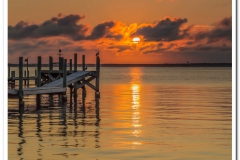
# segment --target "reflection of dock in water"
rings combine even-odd
[[[95,148],[100,148],[100,133],[99,129],[100,125],[99,104],[99,98],[95,98],[94,102],[92,106],[95,112],[90,114],[86,113],[86,96],[82,96],[82,103],[70,103],[71,104],[69,107],[69,103],[64,103],[57,110],[53,108],[49,108],[49,112],[45,113],[44,108],[41,110],[37,110],[36,114],[28,113],[25,114],[21,113],[18,115],[19,125],[18,136],[20,139],[17,150],[19,156],[26,154],[27,146],[27,142],[34,142],[33,146],[37,153],[39,158],[43,156],[45,151],[44,148],[45,145],[50,144],[53,146],[58,145],[55,147],[66,148],[79,148],[88,146],[90,141],[94,143]],[[37,123],[31,123],[29,127],[28,123],[28,116],[32,117],[32,116],[36,117],[35,122]],[[68,152],[60,154],[56,153],[51,154],[53,155],[70,156],[66,153]],[[28,137],[29,132],[33,132],[34,137]],[[46,114],[49,114],[48,119],[48,123],[46,120]],[[30,130],[26,128],[33,128]]]
[[[29,73],[25,74],[25,77],[23,77],[23,57],[19,57],[19,77],[15,77],[15,71],[12,71],[11,78],[9,70],[9,76],[8,80],[12,87],[8,89],[8,96],[17,96],[19,100],[19,112],[24,112],[24,95],[36,95],[37,110],[41,109],[41,94],[49,94],[51,98],[53,94],[59,95],[59,101],[66,102],[67,98],[66,92],[68,87],[70,90],[70,98],[72,98],[72,94],[76,95],[79,88],[81,88],[83,96],[86,95],[86,90],[85,86],[88,86],[95,91],[95,98],[100,98],[99,86],[100,64],[100,59],[98,54],[96,57],[96,71],[86,71],[87,69],[85,62],[85,55],[82,56],[82,71],[77,71],[77,54],[74,54],[74,69],[72,69],[72,59],[70,59],[69,66],[69,70],[67,70],[67,59],[63,59],[63,57],[59,57],[59,62],[56,64],[59,64],[59,70],[53,70],[53,64],[55,64],[51,55],[49,58],[49,70],[41,70],[42,63],[40,62],[42,61],[40,56],[38,56],[38,60],[37,69],[34,76],[29,76]],[[35,80],[36,87],[29,88],[29,80]],[[19,84],[19,88],[15,88],[15,83],[17,80]],[[27,84],[26,88],[23,87],[23,81]],[[89,82],[95,80],[95,85]]]

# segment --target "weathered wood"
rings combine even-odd
[[[77,72],[77,53],[75,53],[74,56],[74,72]]]
[[[66,92],[66,88],[58,87],[45,87],[41,86],[43,87],[26,88],[23,89],[23,94],[26,95],[42,94],[57,93],[62,93]],[[14,91],[10,91],[13,92],[14,94]]]
[[[62,61],[61,63],[62,59],[61,57],[58,57],[58,69],[61,70],[62,70],[61,65],[62,67]]]
[[[29,87],[29,70],[27,70],[27,87]]]
[[[53,81],[55,80],[53,76],[50,74],[48,74],[48,76],[52,82]]]
[[[85,55],[82,55],[82,71],[85,71]]]
[[[8,77],[10,77],[10,68],[12,67],[8,66]]]
[[[42,75],[43,74],[54,73],[63,73],[63,70],[41,70]],[[69,74],[73,72],[69,70],[68,70],[66,71],[68,75]]]
[[[41,56],[38,56],[37,72],[38,76],[37,79],[37,87],[40,87],[41,85]]]
[[[22,92],[23,86],[23,57],[19,57],[19,87],[18,91],[19,101],[19,106],[22,106],[23,100],[23,90]]]
[[[49,70],[52,71],[53,69],[53,60],[52,56],[49,56]]]
[[[98,55],[96,58],[96,70],[97,74],[95,84],[96,89],[95,92],[96,90],[95,94],[95,98],[100,98],[99,85],[99,80],[100,76],[99,78],[100,74],[100,59]]]
[[[77,85],[74,87],[78,89],[84,87],[85,84],[92,88],[92,89],[96,90],[96,87],[89,82],[95,79],[95,77],[91,77],[86,80],[82,80],[84,81],[81,83],[78,82],[74,85]]]
[[[7,80],[11,80],[12,81],[11,88],[14,88],[15,86],[15,80],[14,79],[15,75],[15,71],[11,71],[11,77]]]
[[[70,84],[78,81],[83,79],[85,77],[91,75],[91,72],[87,71],[79,71],[81,72],[76,72],[71,74],[66,77],[66,86],[70,85]],[[46,87],[62,87],[63,79],[61,78],[59,79],[54,81],[48,84],[44,85]]]
[[[63,85],[64,89],[67,85],[66,86],[67,81],[67,77],[66,79],[67,75],[66,70],[67,61],[65,58],[63,61]]]
[[[26,77],[26,69],[24,72],[24,77]],[[26,85],[26,79],[24,79],[24,85]]]
[[[11,75],[12,81],[15,76],[15,71],[11,71]]]
[[[7,80],[15,80],[13,81],[18,80],[19,80],[19,77],[12,77],[14,78],[11,77]],[[37,76],[32,76],[28,78],[30,79],[28,80],[33,80],[37,79]],[[25,80],[27,80],[27,77],[23,77],[22,79]],[[15,74],[14,73],[14,75],[15,75]]]
[[[29,77],[28,64],[28,58],[24,60],[27,61],[27,87],[29,87]],[[26,82],[26,81],[25,80],[25,82]]]
[[[70,65],[69,63],[70,67],[69,65],[70,71],[71,73],[72,71],[72,59],[70,59]]]
[[[19,94],[18,93],[18,90],[16,89],[8,89],[8,94],[15,95]]]

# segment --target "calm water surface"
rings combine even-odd
[[[50,98],[48,95],[42,95],[42,106],[41,110],[36,110],[36,103],[34,95],[25,96],[25,113],[18,115],[18,99],[14,98],[9,98],[8,105],[9,110],[8,125],[8,158],[14,160],[25,160],[40,159],[38,160],[85,159],[103,160],[110,159],[181,159],[187,160],[198,159],[208,160],[217,159],[231,159],[232,136],[232,103],[231,68],[175,67],[128,67],[101,67],[101,74],[100,85],[101,99],[95,100],[95,95],[91,88],[87,87],[87,94],[86,98],[82,98],[81,89],[78,90],[78,100],[70,102],[70,97],[68,89],[68,101],[66,105],[59,103],[57,94]],[[34,74],[34,68],[29,72]],[[32,88],[35,83],[31,83]]]

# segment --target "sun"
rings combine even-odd
[[[140,42],[140,38],[138,37],[134,37],[132,41],[135,43],[139,43]]]

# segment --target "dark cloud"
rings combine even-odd
[[[73,43],[71,41],[59,40],[58,43],[59,45],[63,46],[68,45]]]
[[[200,32],[195,35],[195,40],[201,40],[206,38],[208,41],[208,43],[216,42],[220,40],[232,41],[232,17],[228,17],[230,18],[225,18],[216,24],[215,25],[213,29],[209,31]]]
[[[146,26],[143,26],[139,28],[131,35],[132,37],[139,36],[144,36],[146,42],[147,41],[171,41],[175,40],[180,39],[187,35],[189,28],[182,30],[180,29],[181,25],[187,22],[187,19],[180,19],[182,18],[172,20],[168,18],[165,19],[160,21],[156,24],[154,26],[150,25]]]
[[[115,34],[117,35],[110,33],[106,35],[106,38],[118,40],[121,40],[123,37],[123,35],[119,34]]]
[[[178,47],[177,50],[181,52],[191,51],[192,52],[200,51],[205,52],[217,52],[215,51],[227,52],[231,53],[232,52],[232,48],[231,46],[223,45],[219,46],[207,45],[199,45],[197,46],[188,46]]]
[[[23,42],[18,42],[16,43],[12,43],[8,44],[9,48],[8,46],[8,54],[11,54],[9,55],[16,53],[16,52],[20,52],[25,55],[26,54],[29,52],[33,51],[31,50],[36,50],[38,48],[38,44],[37,43]]]
[[[94,40],[105,37],[106,38],[112,39],[119,40],[123,37],[123,35],[116,33],[111,32],[110,29],[114,27],[116,25],[115,22],[111,21],[102,23],[94,27],[90,34],[91,35],[85,35],[89,28],[86,25],[82,24],[78,24],[79,21],[85,17],[71,14],[64,17],[58,16],[59,17],[54,17],[49,20],[47,20],[40,24],[39,25],[35,24],[28,24],[27,22],[21,21],[17,24],[14,26],[8,26],[8,38],[10,39],[17,40],[27,38],[40,38],[44,37],[63,36],[69,37],[71,39],[75,41],[88,40]]]
[[[29,24],[26,22],[20,21],[22,22],[20,22],[14,26],[8,26],[8,38],[11,39],[18,40],[16,39],[31,38],[37,38],[53,36],[58,36],[60,35],[67,36],[73,39],[77,35],[84,35],[84,34],[87,30],[86,26],[81,24],[77,24],[79,20],[85,18],[78,15],[73,15],[71,14],[62,18],[58,17],[59,18],[54,17],[49,20],[47,20],[41,24],[40,25],[34,24]]]
[[[108,30],[113,27],[114,27],[115,23],[112,21],[108,22],[106,22],[99,24],[93,28],[93,30],[91,34],[91,35],[88,36],[87,39],[95,40],[96,39],[102,38],[106,35],[109,34],[110,31]]]
[[[207,51],[211,50],[212,52],[212,50],[217,51],[232,51],[232,47],[230,46],[198,46],[198,48],[197,46],[195,50],[199,51],[197,50],[202,51]]]
[[[110,49],[117,49],[117,52],[121,52],[126,50],[130,50],[131,48],[131,46],[125,45],[114,45],[116,46],[111,46],[107,48]]]

